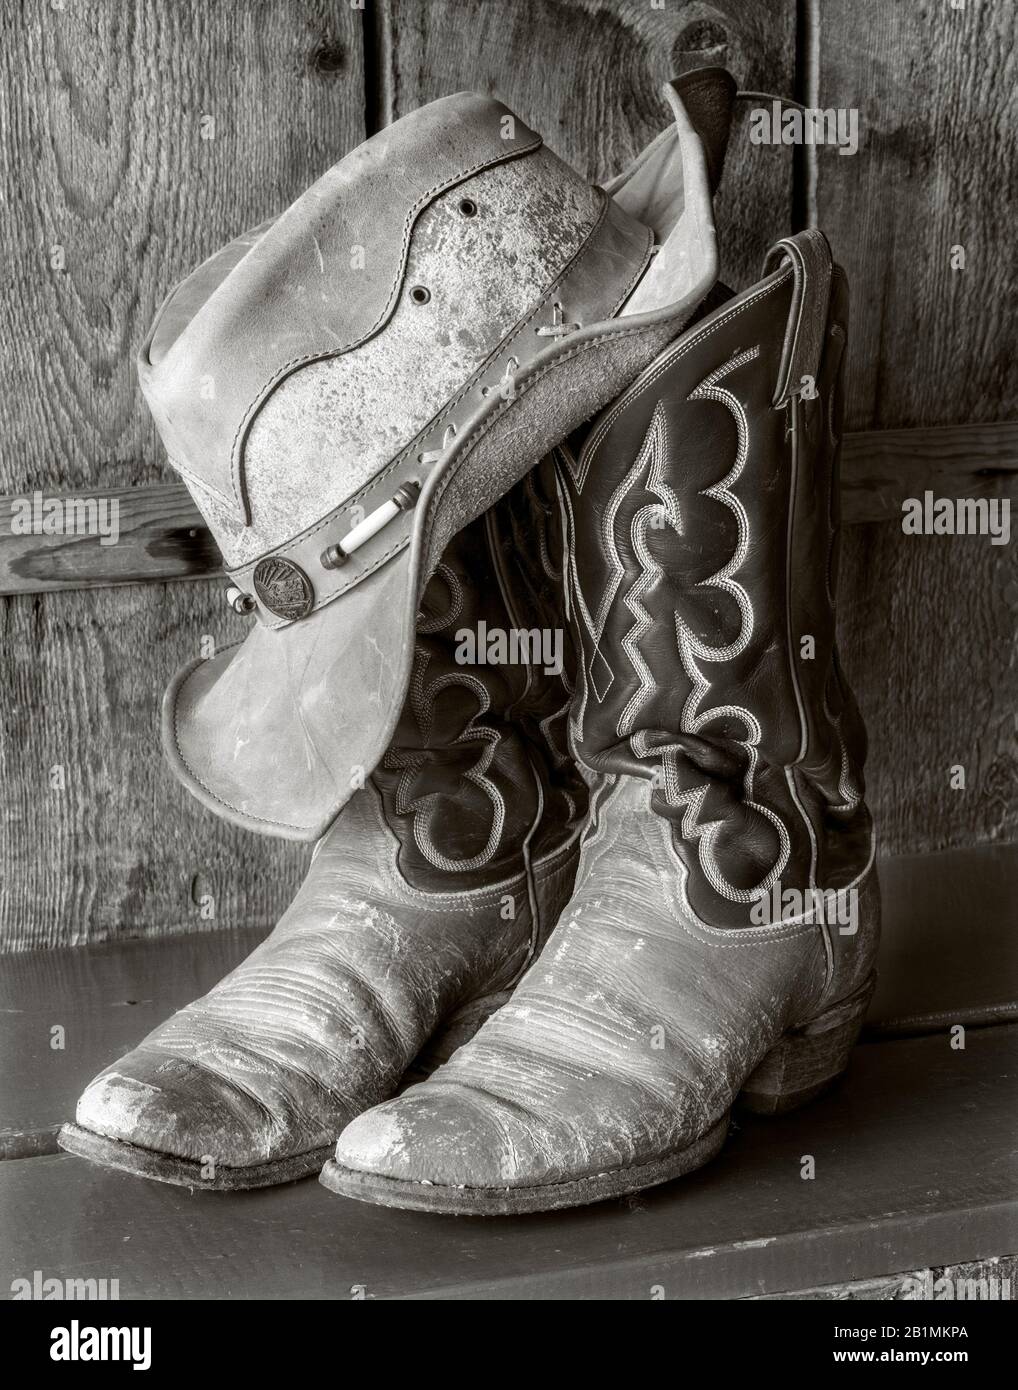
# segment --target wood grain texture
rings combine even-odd
[[[1013,132],[1018,119],[1018,54],[1015,6],[971,3],[959,10],[945,4],[817,1],[815,90],[822,106],[857,108],[860,116],[860,149],[848,158],[827,147],[816,151],[815,216],[849,275],[851,287],[847,427],[856,431],[981,424],[1018,418],[1018,378],[1011,283],[1018,258],[1018,173],[1013,156]],[[843,660],[870,729],[867,783],[885,849],[908,852],[1014,837],[1018,826],[1018,544],[996,547],[976,537],[922,537],[904,545],[899,527],[887,523],[855,527],[845,533],[842,591]],[[966,767],[966,791],[950,790],[949,768]],[[965,247],[966,269],[951,270],[951,247]]]
[[[181,661],[200,653],[202,639],[213,638],[219,647],[240,636],[248,624],[231,614],[222,600],[222,585],[203,582],[194,585],[148,586],[8,600],[0,638],[4,652],[0,691],[4,735],[0,745],[0,778],[6,799],[0,825],[0,860],[4,867],[0,907],[0,936],[6,949],[81,943],[117,936],[271,924],[294,894],[309,856],[300,848],[233,830],[194,802],[164,765],[159,738],[159,707],[163,687]],[[205,897],[213,898],[214,917],[202,916]]]
[[[0,499],[0,595],[215,577],[222,575],[222,555],[183,484],[153,484],[146,487],[110,490],[84,499],[65,493]],[[845,437],[842,465],[842,513],[845,524],[901,518],[903,497],[922,496],[925,488],[933,489],[937,497],[1007,497],[1018,501],[1018,423],[950,427],[928,430],[865,432]],[[115,506],[120,535],[114,544],[104,544],[97,533],[24,533],[4,524],[23,504],[43,516],[43,507],[64,501],[101,503],[104,517]]]
[[[939,498],[1009,498],[1013,506],[1018,499],[1018,421],[993,423],[898,430],[859,431],[844,436],[842,458],[842,519],[847,525],[889,520],[901,521],[903,499],[922,498],[927,489]]]
[[[671,0],[661,9],[641,0],[382,0],[384,6],[379,47],[385,67],[385,117],[395,118],[434,98],[465,87],[494,94],[538,130],[552,149],[591,179],[603,180],[620,171],[668,122],[668,111],[659,92],[662,84],[680,71],[709,62],[728,66],[744,89],[764,85],[783,94],[793,94],[796,0],[756,0],[751,6],[734,0]],[[789,150],[750,146],[748,139],[748,105],[741,103],[717,208],[723,279],[739,288],[754,281],[768,246],[790,229],[793,162]]]
[[[892,854],[930,851],[980,842],[1014,840],[1018,834],[1018,742],[1015,735],[1018,700],[1018,577],[1014,565],[1015,543],[999,548],[980,536],[903,536],[897,522],[847,527],[842,535],[839,634],[843,664],[866,721],[870,743],[865,782],[882,852]],[[965,789],[952,789],[952,768],[964,768]]]
[[[1014,893],[1018,877],[1018,844],[980,844],[930,854],[891,856],[877,860],[882,902],[882,931],[877,966],[877,987],[867,1012],[865,1037],[914,1036],[962,1024],[967,1028],[1018,1021],[1018,950],[1015,945]]]
[[[0,312],[0,491],[90,491],[155,482],[171,477],[136,386],[132,360],[158,305],[175,281],[232,236],[283,208],[365,132],[361,15],[342,0],[243,0],[232,4],[65,0],[61,7],[4,0],[0,4],[0,83],[6,95],[0,134],[5,253]],[[162,768],[156,728],[160,691],[175,667],[197,654],[203,634],[228,643],[243,630],[222,603],[221,585],[204,584],[4,599],[0,605],[0,770],[5,794],[0,826],[0,947],[48,946],[111,936],[274,920],[298,884],[303,854],[232,830],[198,808]],[[215,923],[201,922],[197,901],[206,892],[218,899]],[[50,790],[53,766],[65,768],[66,791]]]
[[[1014,5],[968,2],[962,10],[935,3],[819,0],[819,94],[822,105],[859,110],[860,148],[854,156],[842,156],[829,146],[817,148],[816,222],[829,232],[837,259],[846,267],[852,289],[849,383],[846,422],[848,429],[883,429],[985,422],[1018,416],[1018,361],[1014,352],[1013,279],[1018,253],[1018,167],[1014,158],[1014,131],[1018,123],[1018,20]],[[965,247],[966,268],[951,269],[951,249]]]
[[[0,1160],[56,1152],[56,1128],[72,1117],[76,1100],[90,1079],[178,1009],[203,994],[256,947],[263,930],[220,931],[21,953],[6,959],[0,977],[0,1056],[10,1060],[0,1072]],[[977,846],[933,856],[893,858],[879,862],[884,921],[878,966],[878,987],[867,1014],[866,1037],[911,1036],[946,1030],[959,1022],[968,1028],[1018,1020],[1018,962],[1009,910],[1018,864],[1018,846]],[[980,922],[980,951],[972,952],[964,923]],[[55,1049],[51,1030],[63,1029]]]
[[[120,1280],[120,1298],[307,1298],[427,1300],[698,1299],[749,1297],[1001,1256],[1018,1248],[1012,1118],[1018,1028],[991,1028],[971,1035],[966,1051],[952,1051],[943,1035],[857,1047],[845,1080],[835,1092],[781,1120],[742,1117],[719,1158],[695,1174],[625,1201],[526,1218],[450,1219],[378,1208],[330,1195],[313,1179],[259,1192],[196,1193],[107,1171],[66,1155],[0,1164],[0,1289],[19,1276],[78,1277],[94,1271]],[[815,1157],[816,1178],[802,1181],[802,1155]]]

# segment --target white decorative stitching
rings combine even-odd
[[[462,585],[458,576],[448,565],[440,562],[428,586],[430,588],[436,577],[440,577],[447,587],[448,605],[446,611],[431,618],[418,617],[417,630],[418,635],[431,635],[452,626],[459,617],[463,607],[464,597]]]
[[[634,619],[634,625],[624,636],[621,644],[640,680],[640,687],[629,700],[618,721],[617,732],[621,738],[632,731],[638,713],[654,689],[653,676],[639,649],[639,643],[652,625],[652,618],[642,604],[642,596],[662,571],[647,545],[647,533],[651,520],[664,514],[674,533],[681,534],[681,516],[677,497],[665,480],[664,469],[667,452],[667,423],[662,403],[658,402],[631,476],[639,473],[649,460],[650,468],[645,486],[647,491],[658,497],[662,505],[642,507],[634,516],[631,527],[632,547],[641,565],[641,573],[623,599]]]
[[[580,647],[577,673],[579,684],[575,712],[570,713],[570,725],[577,740],[581,742],[588,695],[588,686],[592,686],[599,701],[603,700],[614,678],[614,674],[599,648],[601,633],[590,613],[580,586],[576,567],[575,544],[575,521],[568,489],[560,479],[559,492],[566,516],[565,533],[563,539],[563,568],[566,579],[564,586],[567,619],[574,613],[583,621],[594,647],[589,666],[584,662],[582,643]],[[598,656],[605,663],[609,678],[602,693],[593,682],[592,666]],[[568,468],[568,455],[557,447],[553,452],[557,474],[564,462]],[[607,615],[607,606],[602,602],[602,624]],[[615,588],[624,571],[620,571]]]
[[[735,394],[717,384],[735,370],[760,356],[759,345],[740,353],[708,375],[689,395],[688,400],[712,400],[724,405],[733,415],[737,431],[737,452],[732,468],[720,482],[702,490],[702,494],[722,503],[735,515],[739,539],[732,557],[712,576],[696,585],[722,589],[737,602],[741,618],[739,634],[733,642],[714,648],[697,637],[678,612],[674,617],[680,661],[692,685],[680,718],[681,732],[694,734],[720,715],[740,720],[748,736],[739,742],[747,754],[747,767],[743,782],[746,806],[770,822],[778,832],[780,848],[776,861],[762,881],[752,889],[737,889],[726,880],[714,856],[714,844],[724,824],[723,820],[700,824],[699,817],[710,782],[680,793],[675,755],[683,750],[679,744],[660,749],[665,776],[665,792],[670,805],[686,807],[681,826],[682,837],[696,844],[702,870],[716,892],[731,902],[749,903],[779,879],[791,854],[791,838],[782,820],[769,808],[753,800],[754,780],[762,731],[759,722],[750,710],[736,704],[701,709],[701,705],[711,686],[698,665],[697,659],[711,663],[730,661],[744,650],[752,637],[755,617],[751,601],[744,587],[731,577],[744,561],[749,549],[749,521],[743,504],[730,490],[740,477],[748,457],[749,429],[745,410]],[[631,742],[637,756],[646,756],[644,739],[638,733]]]
[[[433,867],[449,872],[467,872],[482,868],[494,857],[502,837],[506,816],[505,801],[495,784],[486,776],[501,737],[497,730],[474,723],[490,709],[489,694],[481,681],[466,672],[451,672],[427,684],[424,678],[431,654],[418,645],[410,687],[411,705],[424,738],[429,738],[436,696],[448,686],[465,686],[476,695],[479,708],[453,742],[455,746],[479,741],[484,745],[477,763],[464,774],[465,779],[480,789],[490,800],[493,810],[492,822],[485,848],[470,858],[458,859],[447,856],[435,844],[433,829],[440,794],[433,792],[411,799],[414,782],[426,759],[426,753],[393,749],[386,755],[385,766],[402,772],[396,791],[396,813],[402,816],[413,814],[413,835],[419,850]]]

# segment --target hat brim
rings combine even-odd
[[[419,567],[407,549],[349,593],[342,603],[329,605],[309,621],[273,631],[257,622],[243,642],[183,668],[170,683],[163,700],[162,732],[166,756],[175,774],[198,800],[221,817],[255,832],[302,842],[317,839],[380,760],[392,736],[402,703],[393,694],[406,689],[413,657]]]

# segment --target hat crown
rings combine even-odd
[[[139,356],[140,383],[174,466],[194,485],[199,506],[208,497],[216,514],[243,526],[251,520],[244,454],[248,433],[259,410],[283,380],[306,364],[351,352],[384,330],[401,300],[415,226],[428,207],[451,189],[471,183],[487,170],[537,153],[542,139],[500,102],[484,95],[461,93],[427,105],[376,134],[337,163],[275,221],[227,246],[189,276],[166,301]],[[463,254],[448,246],[449,274],[454,278],[469,274],[470,218],[460,218]],[[590,191],[586,182],[545,151],[563,185]],[[513,228],[503,228],[512,246]]]

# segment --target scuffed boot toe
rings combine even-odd
[[[503,1185],[514,1177],[514,1165],[506,1160],[506,1131],[480,1106],[453,1089],[421,1088],[419,1095],[412,1091],[362,1114],[343,1130],[336,1144],[335,1160],[346,1169],[414,1185],[448,1187]]]
[[[62,1148],[105,1165],[176,1184],[217,1189],[256,1187],[307,1175],[318,1170],[328,1153],[322,1145],[301,1153],[286,1152],[287,1131],[274,1124],[265,1106],[239,1084],[189,1059],[142,1046],[91,1081],[78,1102],[74,1124],[65,1126],[58,1137]]]
[[[343,1130],[337,1142],[334,1159],[323,1168],[320,1181],[331,1190],[357,1199],[400,1208],[454,1214],[508,1214],[529,1209],[534,1200],[548,1201],[555,1187],[546,1157],[553,1138],[504,1100],[457,1084],[431,1081],[357,1117]]]

